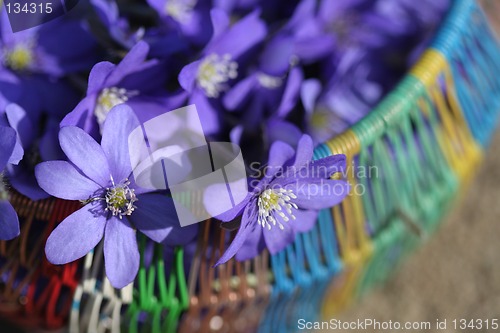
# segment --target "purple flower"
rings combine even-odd
[[[271,254],[275,254],[294,241],[296,233],[307,231],[314,227],[319,209],[331,207],[341,202],[350,190],[347,181],[329,179],[334,173],[343,171],[345,167],[345,155],[337,155],[311,162],[313,151],[313,144],[310,136],[304,135],[299,142],[296,152],[288,145],[282,142],[276,142],[271,147],[268,164],[265,169],[264,176],[254,187],[246,199],[229,211],[217,217],[226,222],[233,220],[237,215],[242,215],[241,225],[233,241],[219,260],[217,264],[223,263],[236,255],[236,260],[246,260],[256,256],[266,246]],[[210,200],[213,194],[209,190],[205,194],[205,200]],[[218,191],[218,187],[211,190]]]
[[[59,77],[69,73],[88,69],[97,60],[99,53],[95,40],[84,27],[82,22],[64,17],[44,24],[37,27],[13,33],[5,10],[0,15],[0,51],[2,55],[3,65],[17,72],[42,73]]]
[[[350,49],[341,56],[333,73],[329,73],[330,81],[324,87],[317,78],[304,81],[301,88],[301,95],[302,103],[306,112],[306,132],[312,136],[315,143],[324,142],[345,130],[351,125],[358,121],[369,112],[382,97],[385,90],[379,82],[384,81],[391,82],[391,76],[385,70],[382,76],[377,76],[377,59],[369,56],[366,51],[359,49]]]
[[[296,59],[303,63],[312,63],[330,54],[334,51],[334,36],[326,30],[318,16],[317,9],[317,0],[302,0],[298,5],[285,27],[283,28],[282,33],[290,36],[293,40],[293,54]]]
[[[299,96],[300,88],[303,78],[303,72],[301,68],[297,66],[291,66],[293,51],[293,39],[280,35],[267,44],[263,52],[260,57],[258,69],[234,85],[225,95],[223,99],[224,106],[229,110],[244,110],[243,122],[247,127],[252,128],[259,126],[266,117],[275,116],[284,119],[295,106]]]
[[[61,161],[43,162],[36,167],[35,174],[41,188],[51,195],[68,200],[81,200],[86,205],[65,219],[49,236],[45,249],[48,260],[55,264],[63,264],[79,259],[95,247],[104,236],[104,249],[106,273],[115,288],[121,288],[134,281],[139,265],[139,253],[136,240],[136,228],[156,242],[163,242],[168,245],[178,245],[190,241],[194,236],[196,229],[192,227],[180,228],[175,211],[173,201],[164,195],[152,193],[144,193],[143,189],[137,187],[131,178],[132,167],[128,151],[128,134],[139,125],[138,119],[128,105],[121,105],[114,108],[109,114],[104,124],[102,139],[100,145],[88,134],[78,127],[70,126],[61,128],[59,135],[60,146],[71,162]]]
[[[157,11],[158,15],[166,25],[170,28],[180,32],[187,39],[197,45],[203,45],[208,41],[212,32],[210,28],[210,0],[147,0],[148,4]]]
[[[106,31],[113,40],[122,46],[128,49],[132,48],[144,35],[145,29],[141,27],[134,32],[131,29],[127,20],[120,16],[119,10],[115,0],[91,0],[90,3],[94,8],[100,20],[103,24]]]
[[[449,7],[451,2],[450,0],[424,0],[418,4],[410,0],[381,0],[376,3],[376,11],[393,20],[412,21],[424,26],[431,27],[439,23],[441,18]],[[407,30],[412,30],[407,27]]]
[[[229,17],[222,10],[214,9],[211,13],[213,32],[212,38],[204,50],[202,58],[185,66],[179,74],[179,83],[189,94],[189,104],[195,104],[200,112],[201,121],[205,134],[213,134],[218,132],[220,125],[219,112],[215,104],[218,97],[229,88],[229,83],[238,77],[239,65],[238,61],[248,51],[264,39],[267,30],[265,24],[260,20],[258,11],[251,13],[230,27]]]
[[[58,116],[73,108],[78,102],[78,95],[65,79],[56,79],[43,74],[25,73],[14,72],[7,68],[0,66],[0,110],[4,110],[7,105],[11,103],[15,103],[23,107],[33,120],[33,122],[38,122],[43,111]]]
[[[9,193],[4,180],[4,174],[2,173],[0,177],[0,240],[9,240],[18,236],[20,232],[18,216],[14,209],[8,200],[9,196]],[[21,156],[15,154],[16,148],[16,144],[17,138],[15,130],[6,126],[0,125],[0,170],[4,170],[8,163],[18,163],[20,158],[22,158],[22,150],[21,152]]]
[[[61,126],[79,126],[96,138],[110,110],[115,106],[126,103],[136,110],[138,118],[143,122],[168,110],[174,110],[178,105],[169,105],[162,86],[165,78],[164,69],[160,62],[156,60],[146,60],[149,49],[148,44],[142,41],[135,45],[119,64],[115,65],[109,62],[99,62],[92,69],[89,76],[86,97],[61,121]]]
[[[11,186],[22,194],[33,200],[40,200],[48,197],[48,194],[39,187],[34,174],[34,168],[36,164],[40,162],[59,158],[64,156],[58,147],[57,138],[58,122],[52,117],[47,117],[44,130],[40,136],[36,127],[23,108],[16,104],[10,104],[5,108],[4,121],[17,132],[17,141],[15,151],[25,151],[24,158],[18,165],[11,164],[7,166],[7,172]]]
[[[395,20],[381,15],[373,7],[377,5],[380,1],[358,0],[350,1],[352,0],[336,1],[322,0],[319,6],[317,21],[325,31],[330,33],[334,36],[336,49],[341,52],[350,47],[384,47],[394,36],[404,32],[405,27]]]

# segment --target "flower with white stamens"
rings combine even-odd
[[[219,96],[220,93],[228,88],[226,83],[230,80],[235,79],[238,75],[238,66],[237,62],[233,61],[230,54],[226,54],[222,56],[215,54],[211,54],[203,59],[198,69],[197,78],[197,83],[204,91],[207,97],[215,98]]]
[[[269,231],[274,226],[278,226],[282,231],[285,227],[279,220],[274,217],[274,214],[278,214],[283,221],[288,222],[290,219],[295,220],[296,218],[292,211],[298,209],[297,205],[291,200],[297,198],[293,191],[280,188],[279,190],[273,189],[267,189],[261,193],[258,199],[258,222],[263,228],[267,227]]]

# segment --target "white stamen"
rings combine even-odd
[[[192,11],[197,4],[197,0],[167,0],[165,7],[165,11],[167,15],[171,17],[176,21],[180,23],[187,23],[191,17]]]
[[[211,54],[204,58],[198,69],[197,80],[198,84],[205,92],[206,96],[215,98],[218,97],[221,92],[227,89],[226,82],[237,77],[238,75],[238,64],[234,61],[232,61],[231,55],[227,54],[223,56],[220,56],[216,54]]]
[[[258,80],[261,85],[262,86],[269,89],[275,89],[279,87],[283,84],[283,78],[279,77],[268,75],[264,73],[259,73],[257,76]]]
[[[129,187],[130,183],[126,178],[124,182],[117,185],[115,184],[113,179],[111,179],[112,183],[112,187],[106,189],[105,199],[107,207],[106,206],[105,211],[110,211],[113,216],[118,216],[121,220],[125,216],[131,215],[135,209],[134,203],[138,200],[135,194],[135,190]]]
[[[278,190],[268,189],[261,193],[258,199],[258,223],[263,227],[267,227],[268,230],[277,225],[282,230],[284,229],[284,225],[272,215],[276,214],[279,215],[284,222],[288,222],[290,219],[294,220],[296,219],[292,209],[298,210],[297,205],[291,200],[297,198],[293,191],[282,188]]]
[[[104,122],[109,112],[113,107],[128,101],[130,97],[137,95],[139,93],[136,91],[128,91],[123,88],[112,87],[110,88],[104,88],[98,96],[96,105],[94,111],[98,123],[101,129]]]

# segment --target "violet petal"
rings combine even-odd
[[[290,222],[292,227],[295,232],[306,232],[311,230],[314,226],[316,222],[318,214],[318,210],[305,210],[300,209],[292,211],[296,219]]]
[[[77,127],[71,126],[61,128],[59,135],[60,144],[62,149],[71,162],[75,164],[86,176],[96,182],[103,187],[107,187],[110,181],[110,177],[111,173],[107,159],[100,145],[88,134],[83,130]]]
[[[48,260],[54,264],[65,264],[81,258],[93,249],[103,237],[106,220],[103,214],[95,211],[95,209],[99,210],[100,203],[93,203],[83,207],[69,216],[60,223],[50,235],[46,243],[45,252]]]
[[[8,240],[12,239],[16,237],[20,234],[19,223],[18,217],[16,212],[10,203],[6,200],[0,200],[0,240]]]
[[[128,141],[129,134],[136,128],[140,126],[139,122],[132,109],[127,104],[120,104],[111,109],[104,123],[103,132],[101,143],[102,148],[107,158],[112,176],[116,182],[121,182],[125,179],[129,178],[132,171]]]
[[[270,253],[273,255],[282,250],[288,245],[292,243],[295,238],[295,234],[293,229],[290,224],[296,222],[290,219],[287,223],[277,214],[273,214],[274,217],[278,222],[282,224],[283,228],[282,230],[278,225],[272,225],[269,230],[267,226],[263,228],[263,232],[266,245]]]
[[[120,219],[116,217],[112,217],[106,222],[106,227],[104,241],[104,246],[105,268],[106,274],[112,285],[116,288],[123,288],[134,281],[139,268],[140,258],[136,237],[136,231],[130,225],[127,219]]]
[[[312,209],[317,210],[332,207],[338,204],[348,195],[350,187],[346,181],[342,180],[308,179],[310,180],[302,179],[296,179],[298,180],[286,186],[286,188],[291,190],[298,197],[292,201],[300,208],[305,209]]]
[[[55,197],[67,200],[84,200],[88,199],[97,191],[101,188],[98,184],[83,175],[72,165],[68,162],[64,161],[49,161],[38,164],[35,168],[35,175],[39,185],[45,192]]]
[[[229,246],[223,254],[219,259],[215,266],[217,266],[226,262],[234,256],[243,245],[247,238],[250,232],[253,225],[257,224],[257,218],[256,205],[252,205],[252,203],[247,205],[243,213],[242,218],[241,225],[235,237]]]

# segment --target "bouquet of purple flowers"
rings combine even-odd
[[[65,264],[83,257],[103,240],[106,274],[114,287],[122,288],[135,281],[140,261],[137,232],[168,247],[187,246],[195,241],[198,230],[197,224],[181,228],[169,190],[148,191],[136,183],[130,159],[129,135],[146,122],[171,110],[194,104],[198,110],[203,132],[209,141],[226,141],[240,146],[247,169],[262,171],[249,182],[248,195],[231,209],[214,217],[224,222],[220,227],[238,230],[219,259],[218,265],[234,257],[238,260],[250,260],[266,248],[271,254],[278,253],[294,240],[296,234],[310,230],[316,222],[319,210],[337,205],[349,192],[348,182],[333,176],[346,168],[345,156],[336,155],[311,162],[314,147],[340,133],[366,115],[397,82],[418,57],[448,6],[449,0],[300,0],[150,0],[146,1],[81,0],[76,7],[63,16],[36,27],[13,33],[5,10],[0,11],[0,120],[0,158],[2,173],[0,209],[1,219],[0,238],[8,241],[20,233],[17,214],[8,201],[13,190],[35,201],[50,197],[81,201],[81,208],[62,221],[48,238],[45,248],[47,259],[54,264]],[[306,193],[304,187],[325,183],[341,190],[334,193]]]

